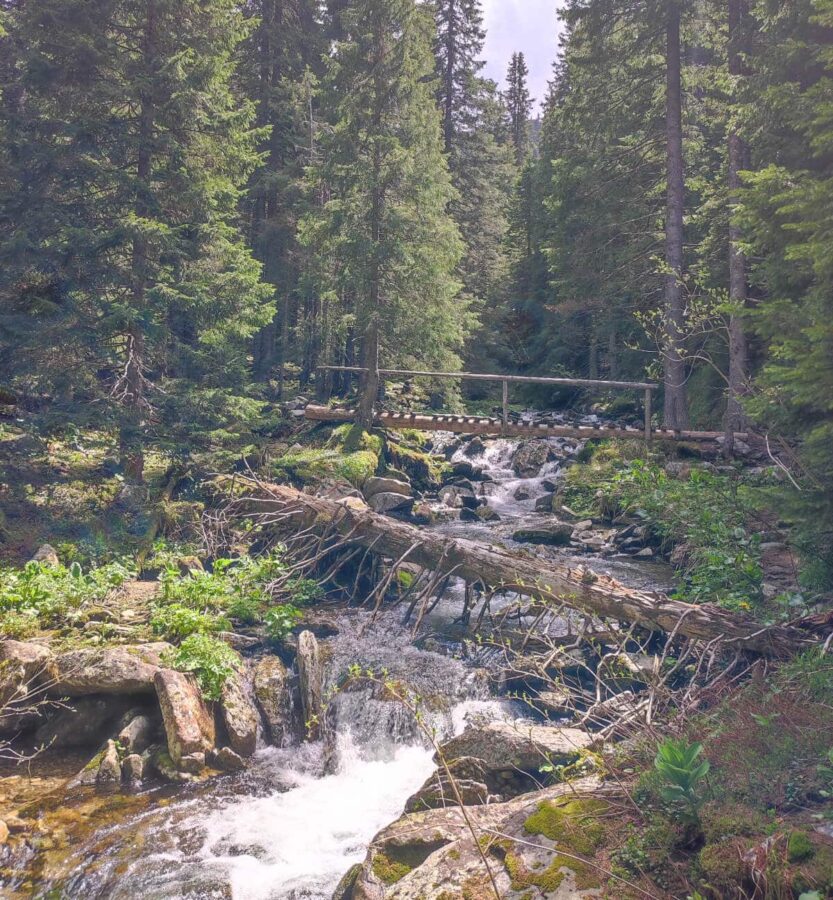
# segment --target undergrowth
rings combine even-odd
[[[607,518],[629,517],[646,524],[656,542],[667,552],[680,546],[683,582],[676,594],[677,598],[693,603],[713,602],[735,611],[751,611],[761,605],[763,576],[759,537],[751,531],[749,523],[759,501],[755,486],[744,479],[691,466],[685,478],[672,477],[656,460],[625,459],[618,448],[608,445],[598,449],[589,461],[568,470],[564,500],[579,515],[603,516]]]

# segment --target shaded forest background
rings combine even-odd
[[[478,0],[250,0],[1,0],[0,42],[0,399],[31,411],[43,428],[92,425],[113,431],[125,477],[141,482],[148,451],[175,458],[267,429],[289,392],[327,399],[351,389],[348,381],[315,373],[322,363],[663,381],[665,423],[745,429],[750,422],[790,453],[795,503],[817,560],[833,560],[833,0],[570,0],[563,9],[564,37],[541,119],[533,121],[522,47],[513,58],[503,87],[482,77],[483,23]],[[574,396],[530,392],[532,404],[568,404]],[[608,399],[609,413],[628,412]]]

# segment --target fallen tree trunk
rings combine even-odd
[[[637,624],[647,628],[707,642],[717,641],[766,656],[787,656],[819,644],[816,636],[786,625],[764,626],[752,619],[711,605],[693,605],[674,600],[664,595],[632,589],[607,576],[537,558],[525,553],[509,551],[502,546],[446,537],[372,512],[357,500],[331,500],[307,495],[286,486],[237,479],[234,484],[235,502],[247,515],[259,515],[292,529],[322,533],[328,529],[356,545],[371,549],[374,554],[458,577],[467,581],[568,607],[587,614]]]

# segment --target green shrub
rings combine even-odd
[[[194,674],[204,697],[208,700],[219,701],[225,681],[233,675],[240,665],[240,656],[224,642],[207,634],[195,633],[187,637],[177,649],[167,652],[163,657],[164,664],[183,672],[189,672]]]
[[[53,567],[43,563],[32,561],[22,569],[0,569],[0,613],[13,612],[36,617],[44,627],[62,623],[85,604],[101,602],[112,590],[117,588],[134,575],[133,571],[121,563],[114,563],[84,572],[79,563],[75,562],[68,568],[61,566]]]
[[[158,608],[151,619],[151,626],[155,634],[162,636],[167,640],[180,641],[193,634],[206,634],[219,631],[230,630],[231,626],[229,621],[225,617],[200,612],[177,603]]]
[[[266,634],[271,641],[280,642],[288,636],[301,618],[301,611],[291,604],[285,603],[270,609],[265,617]]]
[[[295,579],[289,582],[287,586],[292,604],[296,606],[303,606],[312,604],[323,599],[325,593],[321,585],[312,579]]]

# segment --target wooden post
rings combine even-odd
[[[652,389],[648,388],[645,392],[645,439],[647,443],[650,443],[652,439]]]
[[[508,427],[509,414],[508,396],[509,394],[509,384],[507,380],[502,381],[502,426],[504,430]]]

